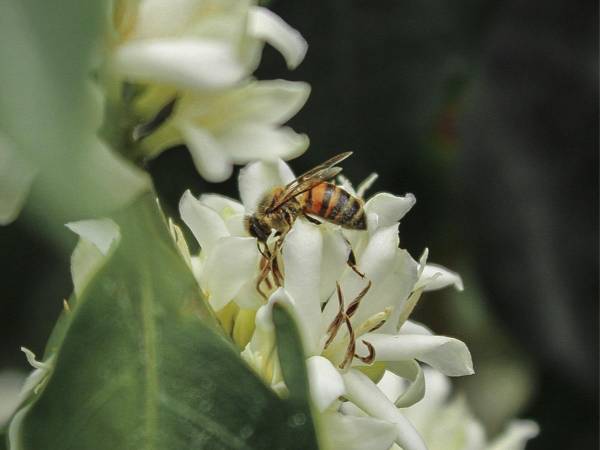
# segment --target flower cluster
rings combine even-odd
[[[190,264],[206,297],[242,351],[242,356],[275,391],[284,393],[286,389],[274,350],[276,345],[271,315],[272,305],[276,302],[287,304],[298,322],[306,355],[313,402],[321,413],[327,430],[348,430],[327,434],[335,437],[334,448],[352,448],[353,431],[361,430],[363,444],[367,438],[371,448],[388,449],[394,441],[406,450],[426,448],[419,434],[399,410],[421,399],[425,388],[421,361],[449,376],[473,374],[470,354],[464,343],[449,337],[433,335],[426,327],[407,320],[422,292],[452,285],[462,290],[462,282],[458,275],[440,266],[427,264],[427,251],[416,261],[399,246],[398,230],[399,222],[416,201],[413,195],[397,196],[386,193],[378,193],[365,202],[367,230],[346,230],[325,221],[317,225],[298,217],[282,243],[280,268],[284,282],[267,284],[268,301],[264,302],[257,291],[261,258],[256,241],[244,227],[244,216],[253,213],[263,196],[275,186],[285,185],[295,177],[284,161],[274,163],[254,162],[242,170],[238,179],[242,203],[217,195],[203,195],[196,199],[187,191],[180,202],[181,216],[200,244],[200,254],[190,258]],[[409,381],[405,390],[394,399],[389,399],[376,384],[387,370]],[[355,196],[361,196],[368,187],[365,183],[355,191],[347,181],[342,180],[346,190]],[[345,412],[351,405],[370,417],[359,417]],[[349,267],[348,259],[351,248],[356,256],[357,268]]]
[[[310,90],[306,83],[279,80],[257,81],[250,76],[259,63],[263,46],[266,41],[281,52],[290,68],[295,68],[303,59],[307,46],[301,35],[268,9],[256,6],[252,0],[180,0],[173,2],[158,0],[116,0],[113,13],[113,31],[105,71],[109,91],[120,97],[124,85],[135,87],[132,108],[139,124],[132,132],[145,157],[152,157],[169,147],[185,143],[200,174],[209,181],[222,181],[229,177],[234,163],[242,164],[254,160],[288,159],[300,155],[308,146],[308,138],[282,125],[304,105]]]
[[[535,422],[528,420],[512,420],[503,432],[492,440],[488,439],[484,428],[470,410],[465,398],[459,395],[451,396],[451,385],[448,379],[439,372],[426,368],[424,374],[427,387],[427,391],[423,399],[414,405],[404,410],[405,416],[412,422],[423,438],[429,450],[521,450],[525,448],[527,441],[538,435],[539,427]],[[404,389],[405,381],[391,372],[387,372],[377,385],[390,400],[396,399]],[[360,416],[361,412],[355,409],[346,412]],[[391,449],[399,450],[396,445]]]

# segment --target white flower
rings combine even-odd
[[[223,181],[231,175],[234,164],[241,164],[258,159],[273,161],[297,157],[307,149],[309,142],[308,137],[281,125],[297,113],[307,100],[311,88],[306,83],[275,80],[271,81],[249,81],[224,91],[212,92],[185,92],[180,96],[168,121],[140,143],[146,152],[151,155],[183,142],[187,145],[198,172],[209,181]],[[142,97],[138,105],[139,110],[152,111],[155,100]]]
[[[114,37],[111,45],[108,63],[110,70],[129,82],[152,83],[180,88],[197,90],[216,89],[233,86],[252,72],[258,63],[264,41],[269,42],[283,54],[290,68],[296,67],[302,60],[306,51],[306,43],[299,34],[269,10],[254,5],[253,0],[116,0],[113,12]]]
[[[109,90],[118,96],[123,81],[133,82],[145,88],[134,97],[131,107],[139,124],[133,131],[134,138],[139,141],[140,151],[145,157],[154,156],[167,148],[184,143],[189,149],[197,170],[205,179],[215,182],[225,180],[231,175],[233,164],[241,164],[258,159],[274,161],[278,158],[290,159],[304,152],[308,146],[308,137],[281,126],[304,105],[310,90],[306,83],[279,80],[255,81],[249,78],[259,61],[264,42],[269,42],[283,54],[290,68],[296,67],[303,59],[307,46],[303,38],[275,14],[249,0],[143,0],[139,2],[125,0],[117,2],[114,21],[116,32],[107,66]]]
[[[427,389],[425,396],[420,402],[403,410],[404,415],[410,420],[421,435],[426,443],[429,450],[523,450],[528,440],[536,436],[540,430],[535,422],[524,420],[513,420],[504,432],[491,441],[487,438],[486,433],[482,425],[473,415],[463,397],[459,396],[450,397],[451,391],[451,385],[448,379],[442,374],[426,368],[424,372]],[[386,372],[378,386],[392,402],[404,391],[405,381],[390,372]],[[346,411],[352,414],[363,415],[357,408],[347,407]],[[393,449],[400,449],[396,445]]]
[[[214,310],[218,312],[233,300],[242,308],[255,310],[264,303],[256,288],[256,283],[259,273],[260,254],[258,250],[256,238],[250,236],[244,227],[244,216],[251,213],[262,196],[275,186],[282,186],[294,179],[294,175],[285,163],[279,161],[272,163],[257,162],[249,165],[239,173],[239,186],[242,203],[217,194],[204,194],[196,199],[188,190],[183,194],[179,206],[181,218],[192,232],[200,247],[199,255],[191,257],[191,264],[194,273],[205,296]]]
[[[460,277],[444,268],[426,265],[427,251],[418,263],[398,246],[398,222],[415,202],[411,194],[401,197],[381,192],[366,202],[368,231],[343,231],[339,226],[327,223],[317,226],[299,217],[285,239],[282,251],[284,285],[270,296],[268,304],[260,307],[255,318],[256,329],[242,355],[253,368],[277,390],[286,390],[273,350],[275,345],[270,313],[272,304],[278,302],[289,304],[296,316],[306,352],[313,402],[337,428],[365,427],[374,431],[369,437],[374,448],[387,449],[394,440],[409,450],[426,448],[417,432],[375,384],[386,368],[412,381],[398,405],[411,404],[423,395],[423,377],[418,360],[426,363],[448,375],[457,376],[473,373],[470,355],[465,345],[456,339],[433,335],[427,329],[406,320],[424,290],[452,285],[462,289]],[[186,193],[181,203],[182,217],[201,245],[199,278],[201,286],[214,308],[219,310],[232,300],[246,308],[258,302],[245,303],[244,295],[256,296],[256,280],[259,257],[255,239],[248,236],[241,225],[244,214],[252,213],[260,200],[271,187],[285,184],[294,178],[284,162],[269,164],[258,162],[248,166],[241,172],[239,183],[243,205],[217,196],[202,196],[198,201]],[[370,415],[370,420],[354,424],[354,419],[340,415],[338,398],[344,396]],[[347,266],[349,248],[344,235],[349,239],[357,257],[358,267],[365,275],[363,279]],[[342,309],[338,303],[336,281],[340,286],[344,302]],[[350,305],[361,293],[365,293],[357,308]]]

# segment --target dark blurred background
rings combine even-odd
[[[313,88],[308,104],[290,124],[311,137],[311,150],[292,164],[297,174],[348,148],[356,152],[344,165],[346,175],[357,183],[374,171],[380,176],[372,191],[414,192],[418,203],[401,224],[401,242],[416,258],[427,245],[431,259],[461,272],[467,289],[462,293],[444,292],[425,296],[415,315],[438,332],[462,338],[472,350],[478,376],[456,381],[493,436],[511,416],[533,418],[541,425],[541,433],[527,449],[598,449],[598,3],[594,1],[415,1],[276,1],[269,6],[303,34],[310,46],[306,60],[295,72],[288,73],[280,55],[267,47],[257,77],[307,80]],[[71,292],[68,245],[61,247],[42,240],[34,231],[47,225],[27,219],[27,212],[15,223],[0,230],[3,296],[0,306],[0,368],[26,368],[20,345],[41,353],[64,298]],[[194,192],[216,191],[237,197],[235,179],[215,186],[198,178],[187,152],[174,148],[149,164],[164,205],[173,216],[180,194],[190,186]]]

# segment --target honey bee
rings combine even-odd
[[[345,151],[301,175],[287,185],[275,187],[263,197],[254,213],[245,218],[245,225],[249,234],[257,238],[259,249],[263,257],[261,274],[257,283],[257,291],[266,298],[260,287],[265,280],[270,284],[267,278],[271,272],[277,285],[281,285],[282,277],[278,267],[277,257],[285,237],[292,227],[296,219],[301,216],[313,223],[320,224],[316,217],[352,230],[366,230],[366,217],[363,200],[352,195],[340,187],[328,182],[343,170],[335,166],[353,153]],[[360,276],[365,276],[357,270],[354,254],[351,248],[347,264]],[[273,231],[277,238],[271,252],[267,242]]]

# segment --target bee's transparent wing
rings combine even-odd
[[[285,188],[280,198],[269,210],[271,212],[279,208],[289,200],[311,189],[317,185],[333,178],[341,172],[342,168],[333,166],[350,156],[353,152],[346,152],[335,156],[316,167],[304,173],[288,184]]]

